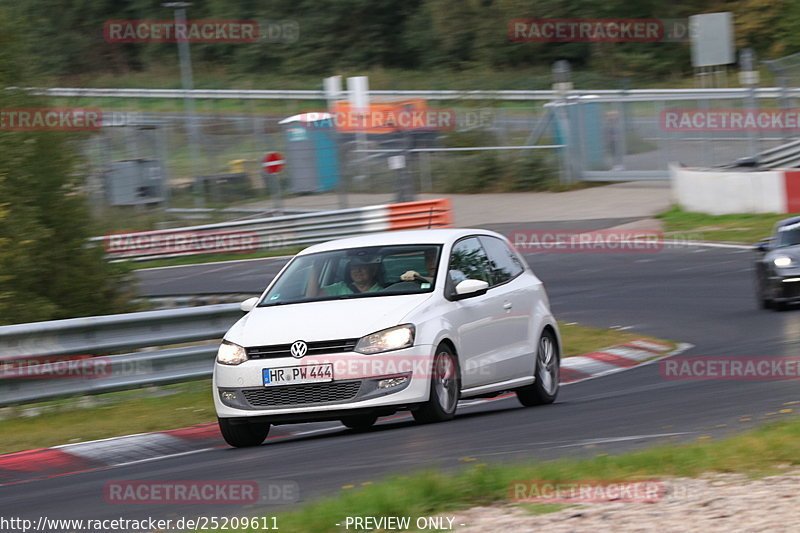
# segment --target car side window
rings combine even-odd
[[[492,285],[497,285],[513,279],[524,271],[524,268],[516,254],[509,248],[507,244],[498,238],[486,236],[480,236],[480,240],[488,256],[491,266],[491,270],[493,281]]]
[[[777,228],[773,241],[778,247],[789,246],[800,244],[800,228],[798,223],[793,223],[791,224],[782,226]]]
[[[492,269],[491,264],[479,240],[473,236],[462,240],[455,244],[451,252],[448,268],[449,277],[448,281],[452,288],[459,282],[465,279],[473,279],[485,281],[492,285],[491,273]]]

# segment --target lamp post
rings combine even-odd
[[[569,116],[567,112],[567,95],[573,89],[573,85],[571,81],[571,68],[569,62],[565,60],[559,60],[554,63],[552,68],[553,84],[553,90],[558,94],[559,100],[555,107],[555,114],[556,122],[560,125],[563,138],[563,144],[566,145],[563,151],[563,162],[566,173],[566,183],[571,183],[575,180],[574,163],[571,154],[572,149],[571,134],[569,120]]]
[[[750,48],[746,48],[740,51],[739,61],[740,69],[739,75],[740,83],[748,89],[746,101],[747,101],[747,106],[751,111],[755,111],[758,105],[755,96],[755,91],[759,82],[759,73],[756,67],[756,59],[754,51]],[[748,131],[748,145],[750,156],[755,158],[759,151],[759,138],[755,131]]]
[[[161,5],[164,7],[173,8],[180,64],[182,88],[184,92],[184,100],[185,122],[190,144],[191,160],[190,166],[193,180],[194,196],[195,207],[204,207],[205,203],[203,185],[199,178],[198,166],[200,155],[198,148],[199,144],[199,139],[196,122],[194,100],[190,92],[193,88],[193,79],[189,46],[187,38],[177,38],[177,28],[181,26],[186,27],[186,8],[192,6],[192,2],[168,2]],[[182,35],[188,35],[185,30]]]

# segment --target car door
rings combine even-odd
[[[495,291],[490,290],[485,294],[460,300],[450,300],[445,317],[457,332],[459,357],[462,376],[462,388],[470,388],[500,381],[498,365],[502,365],[503,355],[506,340],[502,337],[502,320],[506,312],[503,306],[504,296]],[[448,261],[448,276],[444,293],[452,295],[456,284],[465,279],[477,279],[492,284],[491,264],[482,245],[476,235],[459,240],[452,248]]]
[[[535,347],[535,334],[532,330],[532,320],[538,293],[530,278],[522,275],[525,269],[517,256],[504,241],[496,237],[481,235],[479,239],[489,259],[492,281],[489,292],[502,305],[503,315],[497,318],[493,328],[494,334],[503,339],[503,350],[494,357],[498,380],[504,380],[530,376],[533,367]]]

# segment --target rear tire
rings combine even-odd
[[[445,421],[454,418],[460,394],[460,371],[457,358],[447,344],[440,344],[436,351],[431,370],[429,400],[412,412],[414,419],[420,423],[432,423]]]
[[[353,416],[345,417],[341,419],[341,423],[348,428],[357,431],[365,431],[372,427],[377,421],[378,417],[373,415],[355,415]]]
[[[230,446],[237,447],[248,447],[257,446],[263,443],[269,432],[270,428],[270,424],[253,424],[249,423],[233,424],[228,418],[218,418],[219,428],[224,439]]]
[[[519,402],[524,406],[528,407],[553,403],[557,396],[559,388],[560,362],[560,355],[555,336],[550,330],[545,330],[540,337],[537,348],[534,376],[536,381],[531,385],[515,391]]]

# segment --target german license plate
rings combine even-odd
[[[327,363],[323,364],[315,364],[298,366],[275,368],[262,368],[263,386],[270,386],[288,384],[301,384],[310,383],[329,382],[333,380],[333,367],[332,363]]]

